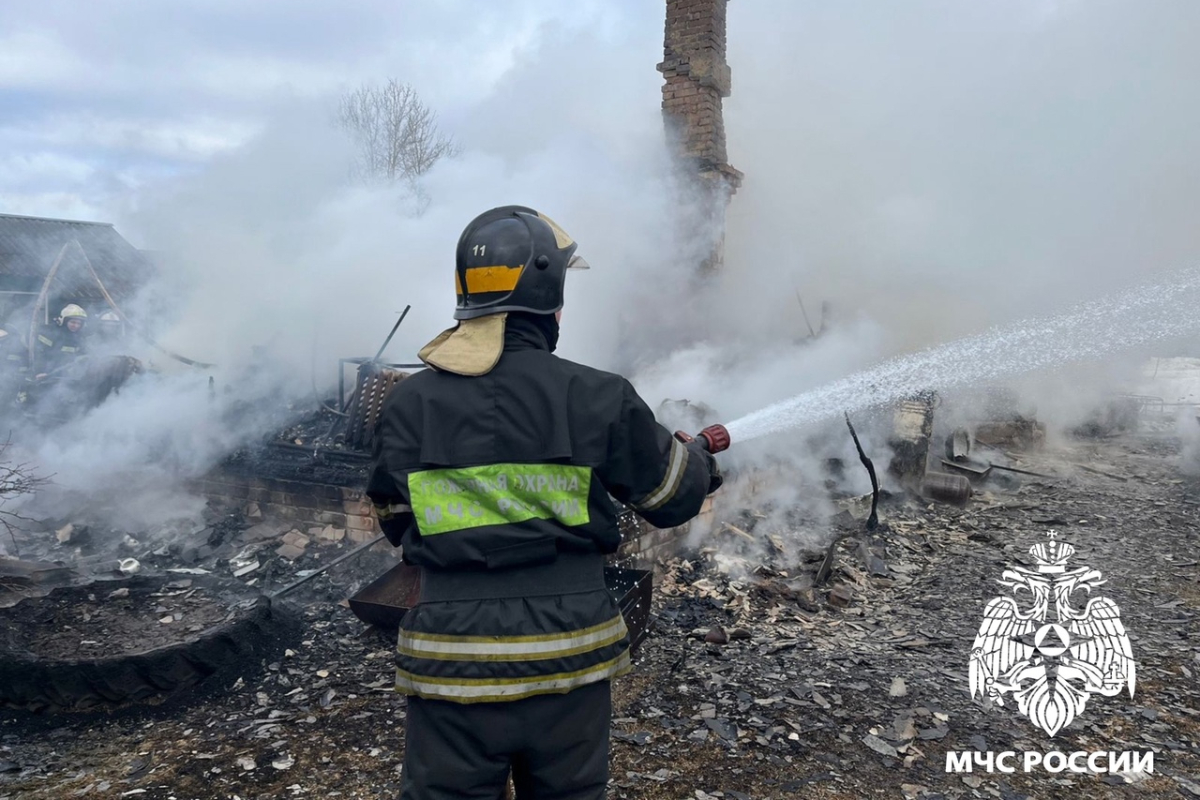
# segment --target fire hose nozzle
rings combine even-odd
[[[705,428],[694,437],[682,431],[678,431],[674,434],[677,439],[685,443],[698,440],[709,453],[716,454],[729,448],[731,440],[728,430],[722,424],[714,424]]]

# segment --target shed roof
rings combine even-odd
[[[110,223],[102,223],[0,214],[0,291],[39,292],[52,265],[63,247],[73,240],[77,241],[107,289],[116,298],[131,296],[148,280],[154,270],[151,260],[121,236]],[[103,297],[76,249],[71,246],[56,274],[52,293],[58,296],[97,301]]]

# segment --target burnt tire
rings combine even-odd
[[[178,642],[142,652],[117,654],[86,660],[55,660],[39,657],[27,651],[0,648],[0,706],[37,713],[64,711],[80,712],[116,709],[130,704],[163,701],[214,676],[240,674],[256,667],[279,650],[295,627],[295,619],[264,595],[244,601],[229,620]],[[145,586],[145,577],[129,582]],[[81,591],[75,587],[51,592]]]

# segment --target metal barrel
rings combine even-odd
[[[966,476],[935,472],[927,472],[923,478],[920,487],[920,493],[928,498],[958,505],[966,505],[972,494],[972,487]]]

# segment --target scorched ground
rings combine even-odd
[[[1073,443],[1025,459],[1023,465],[1056,478],[1028,478],[1018,488],[978,494],[965,509],[913,500],[885,504],[878,546],[888,574],[872,576],[850,546],[840,551],[832,581],[844,587],[831,605],[825,588],[805,588],[816,563],[743,563],[744,573],[733,580],[713,564],[738,565],[742,536],[714,532],[699,551],[663,564],[655,595],[652,636],[641,646],[635,674],[618,682],[611,793],[616,798],[1103,797],[1200,798],[1200,592],[1197,531],[1200,482],[1181,473],[1172,440],[1144,437],[1104,443]],[[0,728],[0,798],[371,798],[398,794],[405,712],[403,699],[391,692],[391,643],[334,602],[364,576],[339,571],[299,598],[305,625],[298,644],[245,679],[222,682],[166,706],[81,718],[6,715]],[[1052,527],[1078,548],[1077,560],[1103,572],[1132,640],[1139,675],[1135,697],[1094,697],[1074,724],[1051,741],[1011,709],[986,709],[968,696],[968,655],[986,601],[1001,591],[995,580]],[[1154,751],[1154,775],[946,774],[946,750]],[[1103,474],[1070,465],[1089,464]]]

